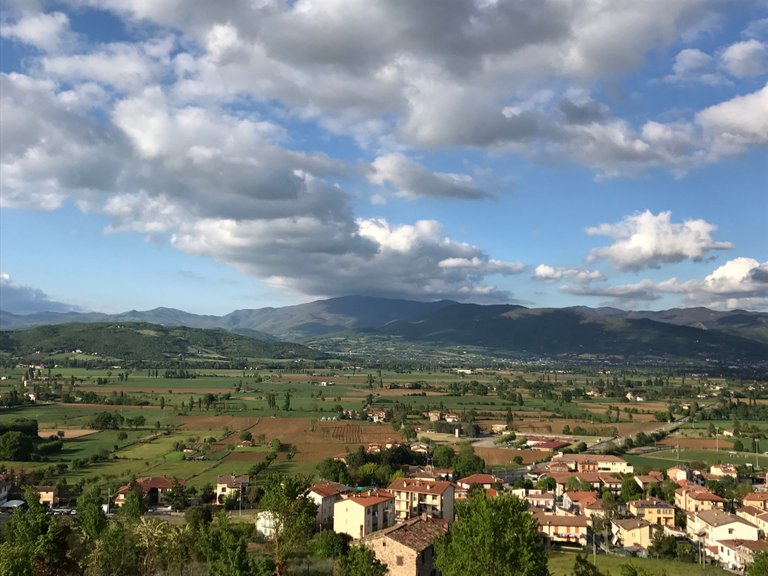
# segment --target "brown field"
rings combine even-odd
[[[180,416],[172,419],[172,423],[183,426],[183,430],[220,430],[227,426],[232,430],[239,430],[250,429],[259,418],[253,417],[215,416],[193,415],[195,416]],[[261,419],[265,421],[271,419]]]
[[[547,459],[551,456],[551,453],[540,452],[529,450],[521,450],[502,448],[493,448],[475,447],[475,453],[479,456],[484,459],[487,465],[498,465],[513,464],[513,461],[516,456],[521,456],[524,464],[529,464]]]
[[[77,438],[96,433],[98,430],[83,428],[59,428],[55,429],[39,429],[38,434],[41,437],[45,438],[51,436],[56,435],[58,431],[63,431],[65,439]]]
[[[669,437],[659,442],[658,445],[674,447],[679,446],[681,448],[688,449],[711,450],[716,450],[718,446],[718,441],[713,438],[695,438]],[[733,445],[733,441],[721,439],[719,441],[719,447],[722,449],[731,449]]]

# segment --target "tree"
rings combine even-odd
[[[379,561],[372,550],[363,545],[360,545],[351,547],[347,555],[340,558],[337,565],[337,572],[338,576],[384,576],[388,573],[387,565]]]
[[[477,473],[482,473],[485,469],[485,461],[474,453],[474,448],[470,442],[466,442],[461,445],[458,453],[453,460],[453,467],[456,471],[459,477],[465,477]]]
[[[436,467],[444,468],[448,468],[453,465],[453,461],[456,455],[455,451],[449,446],[440,444],[433,447],[432,462]]]
[[[760,552],[754,555],[754,559],[747,572],[748,576],[763,576],[768,573],[768,552]]]
[[[125,522],[118,520],[108,523],[87,560],[88,576],[133,576],[139,572],[139,554],[135,536],[129,525]]]
[[[633,475],[629,475],[623,479],[621,489],[621,496],[625,503],[636,500],[643,496],[642,490],[635,480]]]
[[[120,508],[118,514],[122,517],[131,520],[137,520],[146,512],[146,508],[144,504],[144,496],[143,491],[140,486],[134,484],[125,499],[123,504]]]
[[[742,452],[744,451],[744,447],[743,443],[740,439],[736,439],[733,444],[733,450],[738,452]]]
[[[321,478],[345,484],[350,482],[350,476],[345,463],[331,458],[326,458],[317,465],[317,471]]]
[[[323,558],[340,558],[348,553],[350,546],[351,537],[343,533],[337,533],[332,530],[323,530],[314,536],[312,540],[312,547],[316,556]]]
[[[174,477],[172,486],[165,498],[166,502],[171,506],[172,510],[177,511],[183,510],[187,507],[189,499],[189,491],[185,485],[180,484],[178,480]]]
[[[8,431],[0,436],[0,460],[24,461],[29,460],[34,449],[32,438],[18,431]]]
[[[77,516],[75,520],[76,527],[81,536],[82,541],[86,552],[89,552],[95,544],[99,536],[104,530],[107,524],[107,519],[102,508],[103,500],[101,493],[98,487],[94,485],[90,485],[77,499]]]
[[[208,568],[208,576],[240,576],[246,574],[252,574],[255,570],[255,565],[252,556],[248,554],[246,548],[247,544],[244,534],[231,523],[226,512],[219,512],[211,523],[203,526],[198,535],[198,546]]]
[[[276,574],[283,575],[287,573],[287,569],[292,555],[309,540],[314,530],[317,507],[306,495],[306,490],[310,484],[309,478],[301,476],[284,476],[273,474],[266,480],[265,491],[260,503],[261,510],[270,513],[273,521],[274,531],[274,536],[272,540],[274,561],[276,566]]]
[[[526,502],[511,494],[502,494],[493,500],[482,492],[467,500],[456,503],[456,521],[447,534],[435,541],[435,564],[444,576],[463,576],[471,574],[490,576],[549,576],[546,553],[539,540],[538,530],[535,519],[528,511]]]

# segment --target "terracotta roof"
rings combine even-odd
[[[751,493],[746,495],[743,499],[744,502],[753,501],[760,502],[764,502],[768,501],[768,493]]]
[[[497,483],[502,484],[503,480],[495,476],[488,474],[473,474],[471,475],[457,480],[457,483],[466,484],[483,484],[481,485],[489,484],[493,484]]]
[[[571,491],[565,493],[564,496],[567,495],[569,499],[573,502],[579,502],[590,499],[595,499],[597,494],[593,491]]]
[[[625,459],[614,455],[568,454],[563,454],[561,455],[556,455],[553,460],[565,462],[600,462],[627,463]]]
[[[718,540],[717,544],[725,546],[734,550],[739,547],[743,547],[753,551],[757,551],[768,550],[768,541],[763,540],[761,541],[736,539],[727,539],[723,540]]]
[[[447,520],[431,518],[423,518],[419,517],[376,533],[364,539],[368,541],[383,538],[388,538],[405,546],[419,553],[430,547],[436,539],[444,535],[448,532],[449,525]]]
[[[311,486],[307,491],[312,492],[324,498],[329,497],[336,496],[340,494],[344,491],[343,488],[348,488],[341,485],[334,485],[337,483],[318,483]]]
[[[453,486],[453,483],[445,481],[432,481],[409,478],[397,478],[388,486],[388,490],[405,491],[428,494],[443,494],[449,488]]]
[[[394,496],[386,491],[378,490],[367,493],[356,495],[349,495],[341,502],[348,501],[353,502],[367,508],[368,507],[380,504],[385,502],[394,500]]]
[[[724,502],[723,498],[707,490],[701,491],[694,491],[689,493],[688,497],[695,500],[702,501],[720,502]]]
[[[165,490],[170,490],[176,481],[180,485],[185,485],[185,479],[175,479],[161,476],[159,477],[148,477],[138,478],[135,480],[135,484],[140,487],[143,491],[145,493],[152,489]],[[131,484],[122,486],[118,490],[118,494],[125,494],[129,492],[131,488]]]

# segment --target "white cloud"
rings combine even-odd
[[[745,41],[739,42],[732,44],[725,49],[721,56],[721,63],[723,68],[730,74],[737,77],[743,77],[758,76],[764,74],[766,70],[766,60],[768,57],[768,45],[755,39],[750,39]]]
[[[723,250],[733,248],[730,242],[719,242],[712,239],[711,234],[716,230],[715,226],[701,219],[687,220],[681,223],[671,223],[671,212],[661,212],[657,215],[647,210],[642,213],[624,217],[620,222],[613,224],[604,224],[586,229],[587,234],[612,237],[616,241],[609,246],[593,249],[588,256],[589,261],[607,259],[620,269],[637,270],[645,268],[658,268],[661,264],[679,262],[689,259],[697,261],[703,259],[711,250]]]
[[[487,198],[491,195],[479,188],[472,178],[466,175],[438,172],[431,172],[420,164],[409,159],[405,155],[398,153],[392,153],[377,157],[371,165],[371,170],[368,176],[369,181],[375,184],[382,185],[391,184],[395,189],[396,195],[407,198],[430,197],[436,197],[470,199],[478,199]]]
[[[630,308],[659,299],[666,295],[676,295],[682,297],[684,306],[702,306],[719,310],[745,309],[752,310],[768,310],[768,262],[761,263],[753,258],[739,257],[728,261],[700,280],[691,280],[680,282],[674,277],[657,283],[647,279],[633,284],[606,286],[564,286],[561,291],[575,295],[611,298],[605,303]]]
[[[0,28],[0,33],[3,37],[17,40],[33,46],[43,51],[52,52],[58,49],[64,44],[73,41],[73,36],[69,28],[69,19],[64,13],[58,12],[44,13],[26,14],[13,24],[3,24]]]
[[[16,314],[30,314],[40,312],[62,312],[75,311],[76,307],[53,300],[41,290],[14,282],[10,274],[6,273],[0,273],[0,310]]]
[[[605,275],[599,271],[582,268],[555,267],[543,264],[539,264],[534,271],[533,278],[537,280],[552,281],[558,281],[566,279],[572,279],[579,283],[588,283],[594,281],[605,279]]]
[[[747,95],[737,97],[725,102],[707,108],[699,112],[696,117],[696,121],[702,128],[710,143],[709,154],[715,158],[738,153],[744,150],[748,145],[768,145],[768,83],[762,89]]]

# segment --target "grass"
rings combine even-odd
[[[678,562],[671,560],[664,560],[620,557],[616,556],[598,555],[596,566],[605,576],[621,576],[621,566],[627,564],[631,564],[638,568],[642,568],[648,576],[729,576],[730,573],[718,567]],[[549,554],[549,568],[552,576],[572,576],[575,554],[571,553],[558,552]],[[589,556],[590,562],[593,556]]]

